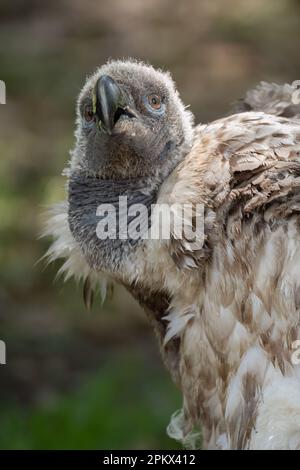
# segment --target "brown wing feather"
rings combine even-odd
[[[280,85],[273,83],[262,82],[253,89],[249,90],[241,100],[234,106],[234,112],[256,111],[262,111],[269,114],[291,118],[300,118],[300,104],[295,103],[294,95],[296,88],[288,84]]]
[[[300,122],[262,113],[248,112],[223,119],[206,126],[198,126],[195,141],[192,151],[178,169],[172,180],[172,190],[164,190],[170,195],[169,200],[184,204],[189,203],[196,204],[203,203],[205,207],[205,242],[202,250],[191,251],[189,241],[171,239],[170,250],[172,257],[179,267],[198,268],[208,256],[216,236],[229,214],[233,212],[235,207],[240,211],[243,218],[256,211],[267,210],[270,204],[276,205],[276,214],[284,217],[299,209],[300,171]]]

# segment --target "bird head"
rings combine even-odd
[[[176,165],[191,144],[192,138],[192,115],[185,108],[180,99],[170,75],[145,64],[129,60],[127,61],[112,61],[98,69],[95,74],[88,79],[80,94],[77,109],[77,143],[73,153],[72,163],[75,168],[104,179],[126,179],[156,175],[166,176]]]
[[[89,265],[98,269],[118,270],[121,262],[125,257],[125,253],[132,250],[136,242],[128,239],[124,240],[119,237],[115,240],[110,237],[103,239],[96,234],[99,220],[99,207],[109,203],[111,217],[118,213],[116,230],[120,234],[120,212],[119,197],[125,194],[128,200],[128,208],[139,202],[147,207],[149,215],[160,186],[170,173],[189,151],[192,144],[193,133],[192,126],[192,114],[186,110],[180,99],[170,75],[147,65],[133,61],[112,61],[98,69],[94,75],[87,79],[78,99],[76,141],[68,171],[69,179],[69,210],[68,217],[70,229],[75,239],[79,244]]]

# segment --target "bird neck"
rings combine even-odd
[[[84,175],[71,176],[69,183],[69,203],[68,216],[69,226],[73,236],[80,246],[89,265],[94,269],[114,272],[119,271],[126,258],[139,244],[143,243],[143,236],[150,226],[151,214],[151,207],[156,201],[158,188],[154,186],[148,188],[147,181],[139,180],[104,180]]]

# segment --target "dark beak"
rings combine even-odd
[[[94,95],[94,111],[99,120],[100,127],[109,134],[111,134],[117,120],[126,108],[126,101],[123,93],[118,84],[108,75],[104,75],[98,79],[95,86]]]

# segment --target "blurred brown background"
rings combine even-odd
[[[64,179],[60,175],[73,142],[74,103],[86,76],[109,58],[136,57],[171,71],[186,104],[190,104],[198,122],[211,120],[228,113],[233,102],[260,80],[282,82],[300,79],[300,2],[295,0],[147,0],[72,0],[42,2],[38,0],[2,0],[0,4],[0,79],[7,83],[7,105],[0,105],[0,261],[0,338],[7,344],[7,365],[0,365],[0,448],[170,448],[178,445],[164,435],[170,414],[180,406],[180,396],[161,364],[154,337],[139,308],[122,289],[117,289],[115,297],[102,307],[98,299],[92,313],[85,313],[81,296],[82,286],[77,286],[71,281],[65,284],[55,278],[58,265],[47,267],[40,260],[50,241],[38,239],[43,208],[63,197]]]

